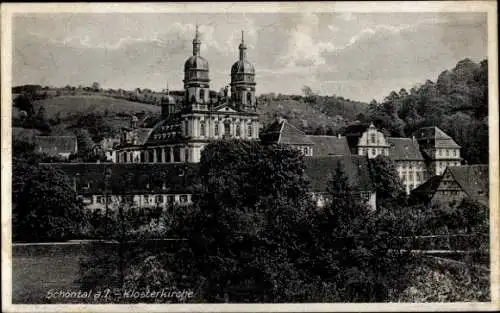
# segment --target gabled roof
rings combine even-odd
[[[342,156],[351,154],[345,137],[330,136],[318,135],[306,135],[314,144],[313,149],[313,156]]]
[[[425,182],[414,189],[410,193],[410,200],[416,204],[420,202],[428,203],[431,199],[435,193],[441,182],[442,177],[441,175],[437,175],[430,178]]]
[[[308,137],[305,133],[289,123],[285,120],[282,120],[274,122],[261,133],[261,139],[264,143],[269,144],[280,143],[278,144],[299,145],[312,145],[314,144]]]
[[[61,153],[77,153],[77,138],[74,136],[33,136],[33,142],[35,146],[35,152],[48,154],[49,155],[57,155]]]
[[[364,156],[331,156],[329,157],[310,157],[304,159],[305,165],[305,176],[309,179],[311,190],[315,192],[326,192],[328,183],[330,182],[338,165],[340,165],[347,177],[349,185],[352,189],[360,191],[369,191],[373,189],[373,186],[371,178],[369,174],[368,162],[368,158]]]
[[[106,173],[111,172],[109,180],[108,189],[110,193],[117,194],[144,194],[167,193],[192,193],[198,181],[198,164],[141,163],[134,164],[128,163],[41,163],[40,166],[50,167],[63,172],[68,177],[68,183],[72,186],[76,186],[80,195],[104,194],[106,188],[105,183]]]
[[[452,176],[456,182],[467,195],[472,199],[484,205],[489,206],[489,170],[488,165],[484,164],[479,164],[477,165],[468,165],[453,167],[448,167],[446,171],[449,171]]]
[[[437,148],[460,148],[460,146],[448,135],[437,127],[433,126],[431,127],[425,127],[421,128],[414,133],[414,135],[418,141],[422,141],[426,140],[433,144]],[[463,126],[466,127],[466,125]]]
[[[387,140],[390,146],[389,150],[389,154],[390,158],[397,161],[402,160],[410,160],[423,161],[424,159],[420,151],[419,146],[417,142],[409,138],[400,138],[388,137]]]

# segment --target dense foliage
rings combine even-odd
[[[63,174],[49,168],[32,165],[18,160],[14,163],[13,174],[13,239],[23,241],[56,241],[74,238],[80,234],[84,225],[85,218],[83,208],[74,191]]]
[[[402,89],[398,92],[393,91],[379,104],[375,100],[370,103],[368,118],[374,122],[375,126],[382,129],[391,136],[403,136],[410,137],[418,128],[426,126],[437,126],[443,130],[449,135],[462,147],[461,154],[469,164],[482,163],[488,163],[488,64],[486,59],[477,64],[468,59],[463,59],[451,70],[447,70],[441,73],[435,82],[428,80],[422,85],[414,87],[409,91]]]
[[[403,207],[406,203],[406,193],[396,170],[394,162],[388,157],[380,155],[375,158],[369,160],[369,164],[370,176],[373,182],[376,194],[378,207],[390,208]]]

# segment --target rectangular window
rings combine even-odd
[[[162,203],[163,203],[163,196],[161,195],[157,195],[156,198],[156,202],[157,204]]]
[[[167,198],[167,202],[170,206],[171,205],[173,204],[175,199],[173,195],[168,195]]]
[[[247,128],[247,137],[251,138],[252,136],[253,138],[253,131],[252,126],[250,123]]]

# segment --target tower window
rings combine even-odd
[[[199,92],[200,98],[200,99],[203,103],[204,102],[205,96],[205,91],[204,89],[200,89],[200,94]]]
[[[250,105],[252,104],[252,94],[249,92],[248,91],[246,96],[247,98],[247,104]]]
[[[376,143],[376,138],[375,134],[371,134],[371,143]]]
[[[252,126],[250,123],[247,127],[247,137],[251,138],[253,135],[253,131]]]
[[[206,126],[205,121],[201,121],[200,124],[200,136],[204,136],[202,137],[206,136]]]
[[[189,150],[187,147],[185,150],[185,161],[187,162],[189,159]]]
[[[214,128],[214,134],[215,136],[219,136],[219,125],[218,121],[215,121]]]
[[[241,129],[240,125],[236,125],[236,137],[240,137],[241,133]]]
[[[188,122],[186,119],[184,126],[185,124],[185,136],[188,136],[189,131],[189,127]]]

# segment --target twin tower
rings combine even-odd
[[[247,60],[246,53],[247,47],[244,42],[243,31],[239,48],[239,60],[232,65],[231,70],[231,96],[229,100],[229,105],[239,111],[256,112],[255,87],[255,70],[253,65]],[[208,104],[210,99],[209,95],[210,91],[209,86],[209,68],[208,61],[200,56],[200,50],[201,42],[199,38],[198,25],[196,29],[195,37],[193,41],[193,55],[185,62],[184,69],[184,77],[185,101],[188,105]]]

